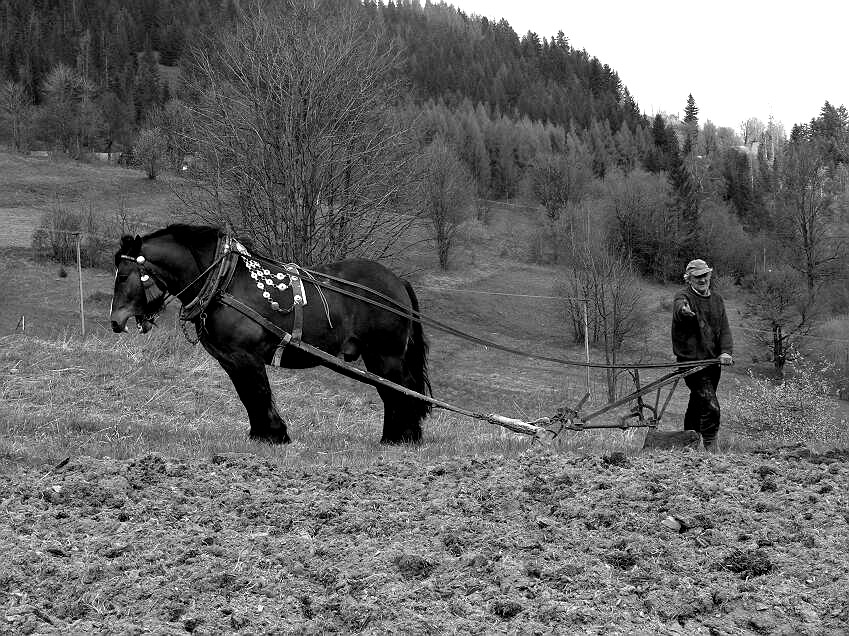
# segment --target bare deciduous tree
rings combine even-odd
[[[222,35],[213,47],[196,52],[196,74],[192,87],[198,99],[192,108],[198,190],[183,199],[202,218],[214,221],[231,220],[267,254],[307,265],[354,255],[387,257],[414,219],[397,211],[410,177],[411,163],[406,132],[393,120],[391,106],[397,95],[399,54],[372,25],[361,22],[351,11],[332,11],[321,2],[316,8],[291,6],[275,10],[252,8],[234,29]]]
[[[568,265],[566,280],[566,287],[571,297],[586,299],[588,310],[588,325],[590,341],[602,345],[606,364],[616,364],[619,355],[628,341],[638,342],[645,333],[648,318],[638,275],[628,260],[620,254],[615,254],[605,246],[602,241],[591,239],[577,246]],[[576,328],[576,339],[583,338],[583,325],[579,315],[582,309],[580,300],[568,300],[567,310],[573,317],[572,323]],[[606,377],[609,400],[614,400],[616,396],[616,371],[608,368]]]
[[[803,277],[796,271],[787,267],[768,270],[754,276],[751,287],[752,294],[746,305],[746,319],[755,329],[754,336],[757,341],[769,347],[772,353],[775,370],[781,376],[789,353],[793,337],[807,334],[812,326],[814,311],[810,295],[805,293],[805,285]],[[772,335],[766,337],[766,330]]]
[[[561,154],[545,153],[538,156],[535,164],[531,171],[531,186],[534,197],[545,209],[550,220],[557,220],[570,203],[578,204],[583,197],[592,178],[592,157],[584,144],[572,133],[568,137],[566,152]]]
[[[159,129],[163,138],[165,154],[168,166],[173,170],[179,170],[182,166],[187,155],[192,151],[193,147],[189,140],[191,136],[191,115],[185,104],[177,99],[171,99],[161,107],[157,106],[151,109],[147,117],[148,127]]]
[[[836,239],[839,220],[833,205],[836,185],[821,155],[813,143],[802,141],[789,145],[785,159],[778,200],[779,233],[793,257],[793,265],[803,274],[809,296],[814,295],[823,281],[832,275],[846,249],[846,240]]]
[[[434,232],[440,266],[443,270],[448,268],[450,250],[454,245],[458,229],[468,214],[468,210],[473,201],[474,182],[467,169],[444,139],[438,136],[425,150],[422,160],[420,195],[424,215],[430,219]]]
[[[22,84],[7,80],[0,83],[0,121],[10,130],[15,150],[20,152],[23,147],[24,135],[32,115],[32,104]]]
[[[679,246],[686,236],[676,212],[669,204],[672,194],[667,180],[663,177],[646,173],[641,170],[636,170],[628,174],[611,174],[606,182],[612,219],[611,238],[618,250],[628,255],[641,273],[651,276],[658,280],[673,279],[679,277],[680,260],[678,256]]]
[[[140,131],[133,149],[135,161],[143,168],[148,178],[152,180],[156,178],[164,165],[167,163],[167,141],[160,128],[154,127],[152,128],[146,128]]]
[[[93,85],[72,68],[60,63],[47,76],[43,83],[44,103],[41,109],[41,124],[43,133],[59,144],[63,151],[75,157],[79,157],[84,147],[92,147],[96,142],[104,125],[102,115],[94,99],[95,90]]]

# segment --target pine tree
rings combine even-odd
[[[826,158],[829,166],[833,168],[836,164],[849,162],[849,114],[844,106],[835,107],[827,100],[821,109],[820,116],[811,121],[810,130],[812,138],[819,147]]]
[[[624,123],[613,137],[616,145],[617,159],[617,163],[627,174],[635,168],[638,158],[638,150],[636,141],[628,125]]]
[[[651,172],[656,173],[668,169],[669,164],[667,147],[668,145],[668,138],[666,129],[666,125],[662,116],[658,113],[653,120],[650,136],[651,142],[645,164],[647,169]]]
[[[685,116],[683,121],[684,125],[684,139],[683,152],[684,156],[690,155],[694,150],[696,145],[696,141],[698,137],[698,114],[699,110],[692,95],[689,93],[685,110]]]
[[[614,140],[610,128],[609,122],[605,120],[601,122],[594,120],[589,131],[589,143],[593,158],[592,163],[593,167],[593,171],[598,178],[603,179],[607,172],[608,168],[614,164],[616,160],[616,150]]]
[[[133,97],[136,109],[136,121],[140,123],[153,108],[162,104],[162,92],[157,61],[154,53],[149,48],[140,57],[138,70],[135,80]]]
[[[675,201],[680,221],[679,228],[684,239],[681,241],[679,253],[682,260],[688,260],[694,257],[701,247],[700,227],[700,207],[699,194],[696,182],[688,164],[682,156],[679,150],[676,134],[670,125],[667,130],[667,156],[670,163],[669,174],[669,179],[675,193]]]

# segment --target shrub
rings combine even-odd
[[[75,212],[63,206],[57,201],[46,213],[32,236],[32,247],[38,257],[45,257],[66,265],[76,263],[76,233],[80,233],[80,258],[82,267],[112,268],[112,256],[121,234],[132,231],[137,223],[125,217],[103,213],[95,210],[91,204],[79,212]]]
[[[703,250],[704,257],[717,269],[717,273],[729,277],[734,281],[738,281],[755,267],[757,256],[762,252],[746,232],[739,220],[733,213],[728,204],[709,201],[703,205],[701,216],[701,228],[704,239]]]
[[[134,156],[136,161],[145,171],[149,179],[155,179],[163,167],[167,162],[167,141],[160,128],[155,127],[141,130],[133,149]]]
[[[839,397],[849,400],[849,315],[832,317],[818,326],[816,332],[818,337],[809,339],[805,342],[807,350],[815,353],[833,364],[833,372],[832,376],[837,387]]]
[[[68,264],[76,261],[76,239],[73,233],[81,231],[81,219],[79,215],[62,207],[57,201],[56,205],[50,207],[44,215],[38,228],[33,232],[32,241],[32,247],[40,255],[45,255],[63,264]]]
[[[743,435],[757,441],[773,440],[783,443],[808,443],[812,442],[835,443],[841,441],[846,437],[847,422],[836,419],[834,402],[835,390],[830,378],[834,366],[825,360],[814,364],[796,353],[794,357],[796,370],[794,375],[778,383],[767,379],[755,377],[750,371],[750,383],[738,390],[729,405],[736,410]]]

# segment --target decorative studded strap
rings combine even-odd
[[[289,276],[291,286],[293,295],[293,304],[294,316],[292,332],[292,340],[296,342],[300,341],[302,336],[303,316],[303,312],[302,308],[307,302],[305,290],[299,269],[295,264],[286,264],[285,268]]]

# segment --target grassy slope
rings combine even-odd
[[[89,340],[78,342],[77,275],[72,269],[66,279],[57,277],[57,267],[26,261],[23,251],[0,251],[0,336],[10,334],[21,315],[26,315],[29,338],[9,337],[0,346],[0,447],[6,456],[26,460],[75,454],[131,456],[154,448],[185,455],[208,450],[253,450],[245,441],[246,417],[227,378],[201,350],[191,348],[174,329],[174,314],[165,317],[157,334],[112,336],[106,322],[112,280],[108,273],[83,271]],[[516,208],[495,208],[489,226],[472,225],[457,250],[456,265],[448,274],[437,271],[432,254],[418,249],[401,268],[410,272],[425,312],[479,336],[534,351],[581,359],[582,347],[571,344],[556,300],[457,293],[462,289],[545,296],[556,295],[556,269],[522,263],[521,245],[534,226],[531,217]],[[552,413],[559,403],[575,404],[585,392],[585,370],[542,363],[487,349],[430,330],[431,374],[436,396],[470,409],[530,419]],[[144,179],[140,172],[110,167],[31,159],[0,154],[0,202],[0,221],[27,210],[26,223],[8,234],[5,245],[16,244],[38,223],[38,215],[55,197],[109,211],[117,206],[154,222],[169,218],[176,204],[166,185]],[[293,373],[271,370],[275,393],[290,421],[296,444],[290,449],[263,449],[312,462],[316,457],[363,458],[382,452],[375,443],[380,431],[381,411],[376,393],[324,370]],[[474,453],[525,447],[525,441],[504,437],[499,429],[438,411],[431,419],[423,454]],[[673,288],[649,286],[645,300],[654,317],[647,342],[650,359],[668,360],[668,300]],[[566,444],[575,449],[638,446],[641,434],[612,432],[573,434]],[[679,427],[687,394],[679,388],[669,407],[667,427]],[[606,403],[601,373],[591,373],[592,406]],[[723,402],[745,377],[739,373],[727,374],[721,388]],[[737,297],[730,295],[732,326],[739,322]],[[739,343],[738,360],[746,360],[745,344]]]
[[[150,181],[141,172],[97,163],[89,164],[62,159],[37,158],[0,152],[0,216],[4,220],[0,227],[0,247],[16,246],[29,247],[32,230],[37,226],[42,214],[49,208],[58,204],[67,209],[77,212],[91,209],[95,212],[120,214],[153,220],[167,218],[176,207],[167,184],[160,180]]]

